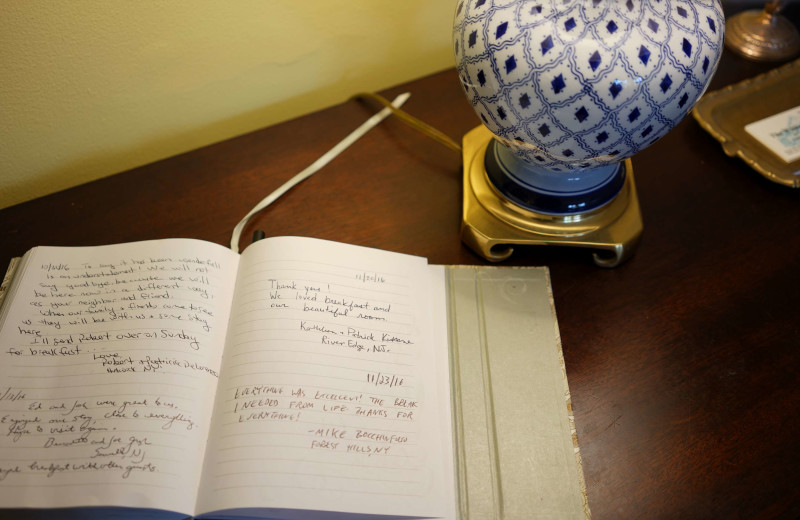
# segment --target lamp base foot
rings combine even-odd
[[[582,213],[559,215],[539,213],[523,207],[511,201],[499,192],[488,179],[485,164],[486,150],[494,135],[481,125],[467,133],[463,140],[463,179],[464,187],[461,232],[462,241],[481,256],[490,261],[503,261],[513,254],[513,245],[550,245],[580,247],[594,250],[593,258],[596,265],[609,268],[618,266],[632,255],[638,243],[643,227],[630,158],[623,163],[626,171],[624,184],[618,195],[604,206]]]

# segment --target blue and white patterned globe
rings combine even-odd
[[[454,48],[458,71],[465,93],[484,124],[515,156],[549,171],[560,172],[596,168],[626,159],[661,138],[685,116],[705,90],[716,69],[723,50],[724,16],[718,0],[459,0],[454,23]]]

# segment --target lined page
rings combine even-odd
[[[25,259],[19,281],[5,301],[0,344],[0,502],[5,507],[60,507],[106,505],[161,508],[192,514],[216,389],[238,256],[218,245],[191,240],[168,240],[85,248],[35,248]]]
[[[432,289],[426,259],[313,239],[273,238],[256,243],[243,253],[201,490],[198,511],[205,512],[231,509],[252,514],[256,508],[306,510],[293,516],[312,518],[311,510],[368,514],[440,517],[452,506],[451,480],[444,477],[450,431],[442,417],[449,418],[449,394],[441,395],[440,381],[449,377],[435,349],[446,351],[446,344],[433,344],[431,295],[445,291],[441,283]],[[283,510],[274,517],[293,517]]]

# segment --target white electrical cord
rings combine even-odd
[[[382,121],[392,113],[389,108],[384,108],[365,122],[358,128],[309,166],[274,191],[255,206],[234,228],[231,240],[231,249],[238,253],[241,234],[244,228],[253,216],[271,204],[292,188],[318,171],[370,130]],[[391,104],[395,108],[402,106],[410,96],[410,93],[403,93],[396,97]]]

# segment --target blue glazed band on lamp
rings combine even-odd
[[[520,159],[495,139],[489,143],[485,158],[486,173],[493,186],[501,193],[514,202],[533,211],[548,214],[570,214],[590,211],[601,207],[612,200],[620,191],[625,181],[626,172],[619,162],[584,170],[574,170],[565,175],[561,172],[539,167]]]
[[[574,216],[600,209],[611,203],[631,177],[629,158],[660,139],[685,117],[710,83],[722,55],[725,21],[719,0],[458,0],[453,30],[456,65],[463,90],[484,126],[494,135],[485,152],[486,177],[496,191],[515,204],[544,215]]]

